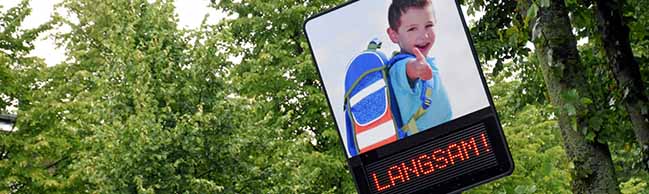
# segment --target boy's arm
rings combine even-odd
[[[411,60],[407,62],[406,69],[406,74],[409,80],[413,81],[417,79],[428,80],[432,79],[433,73],[432,75],[432,70],[430,66],[426,60],[426,57],[420,52],[418,48],[413,48],[413,53],[416,57],[416,59],[411,59]]]

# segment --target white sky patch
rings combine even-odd
[[[174,2],[175,12],[179,20],[178,27],[184,29],[194,29],[199,27],[205,15],[209,14],[207,21],[208,24],[214,24],[226,17],[226,14],[218,11],[213,8],[209,7],[210,0],[178,0]],[[41,34],[34,42],[35,49],[30,54],[30,56],[35,56],[44,58],[47,66],[53,66],[66,60],[65,48],[57,48],[54,39],[51,35],[57,32],[64,32],[70,29],[55,29]],[[49,21],[54,11],[54,6],[63,0],[30,0],[30,6],[32,13],[25,20],[20,28],[25,29],[35,28]],[[12,7],[16,7],[22,0],[0,0],[1,10],[5,11]],[[66,13],[61,15],[69,17]]]
[[[35,49],[30,52],[29,56],[36,56],[44,58],[49,67],[59,63],[65,59],[65,54],[64,49],[56,47],[54,39],[50,36],[53,32],[49,31],[41,34],[34,42]],[[61,0],[32,0],[29,5],[32,10],[30,15],[26,17],[20,29],[29,29],[36,28],[50,20],[53,10],[54,5],[61,2]],[[3,12],[11,8],[18,6],[21,0],[2,0],[0,3],[3,7]]]
[[[468,15],[468,7],[466,6],[461,6],[462,11],[465,18],[468,26],[470,26],[480,20],[485,14],[486,13],[482,10],[479,10],[474,13],[474,15]]]
[[[527,48],[531,50],[532,51],[536,50],[535,49],[535,46],[533,42],[529,41],[528,40],[525,46],[525,48]]]
[[[207,24],[215,24],[223,18],[227,17],[227,14],[216,10],[216,9],[209,7],[210,1],[208,0],[176,0],[174,3],[176,13],[179,18],[179,27],[186,29],[195,29],[199,27],[206,14],[210,14],[207,19]]]
[[[213,8],[209,7],[210,0],[178,0],[174,2],[175,12],[179,21],[178,27],[182,29],[195,29],[199,27],[206,14],[210,14],[207,19],[207,24],[215,24],[224,18],[228,17],[226,13],[218,11]],[[41,34],[34,43],[35,48],[30,54],[30,56],[35,56],[44,58],[47,66],[53,66],[66,60],[65,47],[57,48],[52,34],[59,32],[69,31],[71,29],[65,27],[62,29],[55,29]],[[49,21],[54,11],[54,6],[63,0],[32,0],[29,7],[32,8],[32,14],[27,17],[23,23],[22,29],[28,29],[35,28],[44,23]],[[21,0],[1,0],[0,3],[3,7],[0,9],[5,11],[20,4]],[[463,12],[469,23],[477,21],[485,12],[477,12],[475,16],[468,16],[466,13],[467,7],[462,7]],[[242,56],[231,56],[226,60],[236,63],[240,63]],[[69,17],[67,14],[60,14]]]
[[[582,38],[577,41],[577,45],[580,46],[582,46],[588,43],[589,43],[589,39],[588,37],[584,37]]]
[[[0,122],[0,130],[3,131],[7,131],[9,132],[14,131],[13,126],[13,124],[4,122]]]

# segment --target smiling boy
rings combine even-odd
[[[435,41],[436,36],[434,31],[436,20],[431,0],[393,0],[388,11],[389,26],[387,30],[388,35],[392,42],[399,45],[401,52],[390,60],[392,65],[389,71],[390,81],[399,109],[403,126],[403,130],[409,136],[451,120],[452,113],[451,107],[445,90],[441,82],[438,68],[434,58],[427,57]]]

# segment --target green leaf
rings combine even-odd
[[[576,107],[572,104],[565,104],[564,106],[564,110],[566,111],[569,116],[575,116],[577,114]]]
[[[526,17],[526,21],[530,21],[535,19],[539,10],[539,8],[536,4],[532,4],[528,10],[527,11]]]
[[[565,102],[570,104],[574,104],[578,103],[580,99],[579,96],[577,89],[570,89],[570,90],[562,92],[561,95],[562,98]]]
[[[602,127],[603,121],[601,118],[597,117],[591,117],[588,121],[589,126],[595,131],[598,132],[600,131]]]
[[[594,142],[596,136],[595,132],[589,131],[587,131],[585,138],[590,142]]]
[[[550,0],[539,0],[540,4],[541,9],[542,8],[546,8],[550,6]]]
[[[521,185],[517,185],[519,186],[516,186],[514,190],[515,192],[515,193],[519,194],[523,194],[527,193],[528,189],[527,191],[527,186]]]

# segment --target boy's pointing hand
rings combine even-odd
[[[423,80],[428,80],[432,79],[433,73],[432,75],[432,70],[425,57],[417,47],[413,48],[413,53],[416,57],[416,59],[412,60],[407,63],[406,72],[409,79],[414,80],[418,78],[422,79]]]

